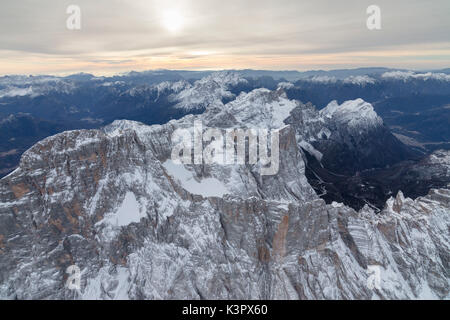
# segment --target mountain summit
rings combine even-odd
[[[359,212],[337,202],[327,204],[314,192],[305,175],[305,142],[326,159],[327,155],[321,140],[329,140],[359,148],[359,144],[345,138],[365,136],[364,128],[382,126],[368,104],[358,100],[339,106],[332,102],[322,114],[307,105],[288,99],[283,91],[259,89],[239,96],[231,102],[210,105],[204,114],[186,116],[163,125],[148,126],[137,122],[120,120],[101,129],[69,131],[44,139],[25,152],[17,169],[0,181],[0,297],[10,299],[375,299],[449,298],[449,280],[446,272],[450,242],[448,237],[450,193],[448,189],[432,189],[427,196],[412,200],[400,194],[387,201],[384,210],[377,214],[367,205]],[[170,158],[172,146],[171,135],[177,129],[190,129],[196,120],[220,129],[271,125],[280,131],[280,168],[275,176],[260,176],[256,165],[193,165],[173,164]],[[75,264],[82,272],[79,291],[66,288],[67,268]],[[380,278],[372,284],[373,270]],[[359,121],[348,116],[357,113]]]

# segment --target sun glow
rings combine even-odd
[[[162,13],[162,23],[163,27],[167,29],[170,33],[175,33],[180,31],[184,24],[184,18],[182,14],[177,10],[172,9],[174,10],[168,10]]]

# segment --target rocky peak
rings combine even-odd
[[[230,91],[229,92],[230,87],[235,86],[241,83],[246,83],[247,81],[238,74],[233,72],[215,72],[208,76],[199,80],[195,81],[193,85],[186,88],[178,93],[171,96],[172,100],[177,102],[176,107],[188,110],[196,110],[203,109],[211,105],[219,103],[224,99],[232,99],[236,96]]]
[[[444,189],[432,190],[429,195],[413,200],[399,196],[392,200],[395,210],[385,209],[376,216],[367,206],[362,213],[337,203],[328,205],[316,195],[306,178],[302,152],[297,142],[299,133],[294,125],[284,125],[303,116],[303,124],[310,124],[311,107],[287,99],[281,90],[275,92],[259,89],[224,105],[214,100],[213,108],[200,115],[190,115],[163,125],[149,126],[133,121],[116,121],[102,129],[69,131],[48,138],[36,144],[23,155],[19,168],[0,181],[0,297],[8,299],[380,299],[449,298],[448,270],[450,193]],[[257,165],[182,165],[171,164],[172,134],[177,128],[191,128],[195,120],[210,124],[224,120],[230,128],[243,126],[269,126],[280,130],[280,169],[274,176],[260,176]],[[68,290],[66,268],[76,264],[82,272],[80,290]],[[367,284],[372,268],[380,270],[380,283],[373,289]]]
[[[382,125],[383,123],[382,119],[376,114],[371,104],[366,102],[362,99],[352,100],[346,101],[340,105],[335,101],[330,102],[327,107],[321,110],[319,114],[327,120],[332,120],[338,123],[338,124],[347,126],[351,128],[358,129],[364,128],[368,129]]]

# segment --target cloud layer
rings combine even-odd
[[[204,69],[247,68],[276,69],[292,69],[335,68],[365,66],[390,66],[419,69],[448,67],[450,62],[450,18],[450,4],[449,0],[423,1],[376,1],[381,9],[382,30],[369,31],[366,27],[366,9],[372,1],[313,1],[283,0],[279,1],[197,0],[164,1],[160,0],[101,0],[41,1],[23,0],[19,1],[1,1],[0,6],[0,73],[65,73],[83,71],[106,74],[133,69],[137,70],[160,68]],[[73,3],[81,8],[81,30],[67,30],[66,25],[66,8]]]

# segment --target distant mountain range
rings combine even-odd
[[[231,101],[242,92],[249,92],[257,88],[266,88],[272,90],[282,87],[290,98],[312,103],[319,109],[325,108],[333,99],[339,103],[360,98],[372,104],[385,123],[399,140],[424,153],[441,148],[450,148],[450,90],[449,69],[437,70],[430,72],[420,72],[383,68],[362,68],[349,70],[315,71],[278,71],[242,70],[225,72],[156,70],[140,72],[134,72],[108,77],[98,77],[84,73],[64,77],[46,76],[0,76],[0,132],[4,132],[0,147],[0,176],[5,175],[16,167],[21,154],[34,143],[45,137],[65,130],[97,128],[118,119],[136,120],[148,124],[161,124],[173,119],[177,119],[189,113],[201,113],[208,104],[219,100],[223,102]]]

